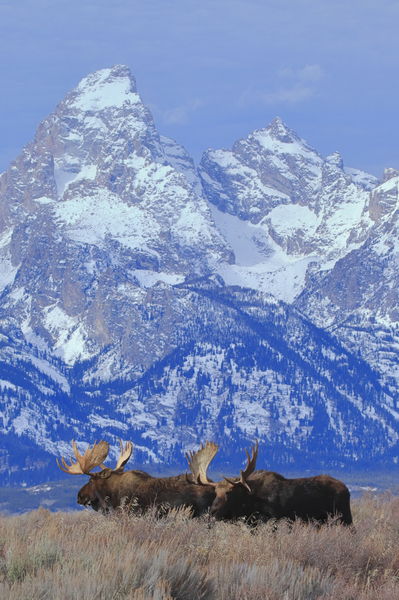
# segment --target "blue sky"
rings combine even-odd
[[[392,0],[170,0],[0,0],[1,93],[0,98],[0,170],[4,169],[32,137],[38,124],[79,80],[89,72],[118,63],[127,64],[135,75],[142,98],[151,108],[160,131],[184,144],[197,160],[206,147],[230,147],[234,141],[256,128],[264,127],[277,115],[324,155],[339,149],[346,165],[365,169],[379,176],[385,166],[399,167],[399,130],[398,107],[399,69],[399,1]]]

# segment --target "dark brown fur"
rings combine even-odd
[[[232,519],[243,516],[248,517],[255,514],[263,520],[273,518],[301,519],[307,521],[313,520],[321,523],[326,522],[332,516],[338,516],[338,520],[347,526],[353,522],[350,507],[350,493],[344,483],[327,475],[304,478],[288,479],[277,473],[260,470],[247,477],[246,482],[251,490],[241,483],[219,482],[216,487],[216,496],[211,508],[211,512],[216,518],[227,519]]]
[[[156,478],[142,471],[113,471],[109,469],[104,470],[91,476],[90,480],[78,493],[78,503],[86,506],[90,506],[95,510],[101,510],[105,512],[134,502],[139,508],[144,510],[152,506],[166,506],[175,507],[188,506],[192,508],[193,515],[197,516],[207,511],[216,496],[213,486],[199,486],[191,482],[185,474],[172,477]]]

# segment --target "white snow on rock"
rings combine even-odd
[[[184,282],[184,276],[180,274],[173,273],[169,273],[153,271],[145,269],[137,269],[131,271],[131,274],[136,277],[139,282],[140,286],[144,288],[148,288],[152,287],[161,281],[170,285],[174,285]]]
[[[344,171],[351,177],[354,183],[359,186],[364,188],[366,190],[370,191],[378,185],[378,178],[373,175],[361,170],[352,168],[344,167]]]
[[[57,204],[54,211],[59,223],[64,229],[69,238],[77,242],[92,244],[102,244],[108,236],[118,241],[131,249],[147,247],[146,240],[157,238],[160,232],[160,228],[156,220],[136,206],[129,205],[121,200],[117,195],[110,192],[106,189],[100,189],[93,197],[78,196]]]
[[[271,210],[267,217],[276,233],[284,237],[288,236],[299,235],[305,231],[307,231],[308,237],[311,237],[314,233],[320,221],[319,217],[308,206],[294,205],[280,205]]]
[[[202,188],[193,160],[187,152],[185,148],[172,139],[164,136],[160,136],[160,139],[165,152],[166,159],[173,168],[183,174],[189,184],[197,195],[202,195]]]
[[[95,179],[97,174],[97,165],[84,165],[82,166],[72,161],[68,164],[67,157],[62,159],[62,166],[59,166],[59,162],[55,160],[54,176],[57,188],[57,193],[58,197],[62,197],[70,184],[83,180],[87,180],[90,181]]]
[[[68,364],[72,364],[78,360],[84,360],[90,357],[90,353],[87,348],[86,343],[87,334],[86,334],[83,323],[79,323],[79,318],[68,315],[58,304],[45,309],[44,326],[50,333],[54,339],[53,350],[55,355],[60,357]]]
[[[372,427],[381,452],[396,441],[398,363],[398,172],[390,168],[379,185],[373,176],[344,167],[342,157],[335,152],[324,158],[278,118],[235,143],[230,150],[207,150],[197,173],[193,160],[179,143],[160,135],[127,67],[117,66],[86,76],[39,126],[34,140],[1,177],[0,286],[2,293],[2,329],[0,360],[11,366],[9,379],[2,375],[0,385],[8,404],[0,416],[9,433],[24,436],[55,454],[58,446],[68,452],[70,445],[56,437],[90,438],[104,428],[111,434],[134,430],[143,442],[136,447],[154,461],[167,460],[172,447],[193,447],[197,438],[210,439],[216,431],[227,440],[262,436],[296,446],[305,444],[319,424],[315,418],[319,411],[332,447],[338,439],[355,457],[364,426]],[[75,422],[65,397],[80,384],[89,407]],[[374,366],[387,390],[380,391],[377,376],[356,364],[358,353]],[[303,315],[340,337],[352,354],[307,321]],[[15,384],[13,376],[26,378],[25,387]],[[338,407],[345,402],[349,418]]]
[[[60,385],[61,389],[68,394],[70,391],[70,386],[66,377],[59,372],[56,368],[47,361],[45,359],[34,356],[32,356],[31,361],[34,366],[41,372],[45,374]]]
[[[97,112],[112,107],[122,107],[125,103],[134,104],[141,102],[139,95],[136,92],[132,77],[128,69],[122,66],[118,66],[111,68],[103,69],[88,76],[81,81],[75,90],[75,98],[72,104],[73,108],[86,112]]]
[[[361,245],[373,224],[368,212],[369,190],[376,179],[363,172],[344,168],[342,157],[336,151],[324,159],[277,117],[267,128],[255,131],[233,145],[232,150],[207,150],[202,158],[199,171],[205,193],[217,210],[214,214],[216,224],[233,249],[236,259],[234,264],[219,266],[218,271],[226,281],[276,293],[280,299],[291,302],[305,289],[308,269],[322,272],[333,267],[336,261]],[[394,186],[391,178],[385,185]]]
[[[237,217],[224,213],[213,207],[212,212],[216,225],[228,241],[234,252],[235,260],[233,264],[219,264],[218,271],[227,285],[237,285],[263,291],[287,302],[292,302],[297,294],[301,292],[304,286],[306,273],[309,263],[317,260],[318,256],[299,257],[290,256],[282,250],[269,234],[267,223],[255,225],[247,221],[243,221]],[[289,211],[291,207],[283,205],[281,208]],[[305,213],[309,210],[304,207],[298,207],[303,208]]]

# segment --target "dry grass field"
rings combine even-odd
[[[353,502],[355,530],[338,526],[325,526],[318,528],[312,525],[280,523],[277,528],[268,523],[251,530],[243,523],[216,523],[207,519],[190,519],[186,511],[176,511],[161,519],[152,511],[143,516],[121,513],[106,517],[89,510],[72,513],[53,513],[41,509],[19,516],[0,517],[0,599],[5,600],[203,600],[339,600],[397,600],[399,596],[399,497],[381,496],[362,498]]]

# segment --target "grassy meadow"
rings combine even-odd
[[[312,525],[280,523],[277,528],[271,522],[250,530],[243,522],[231,523],[215,522],[207,518],[191,519],[187,510],[175,511],[160,520],[152,511],[144,515],[131,515],[121,512],[107,517],[90,510],[67,513],[41,509],[21,515],[0,517],[0,599],[5,600],[230,600],[339,600],[397,600],[399,596],[399,498],[387,495],[365,496],[353,502],[354,530],[340,526],[325,526],[318,528]]]

